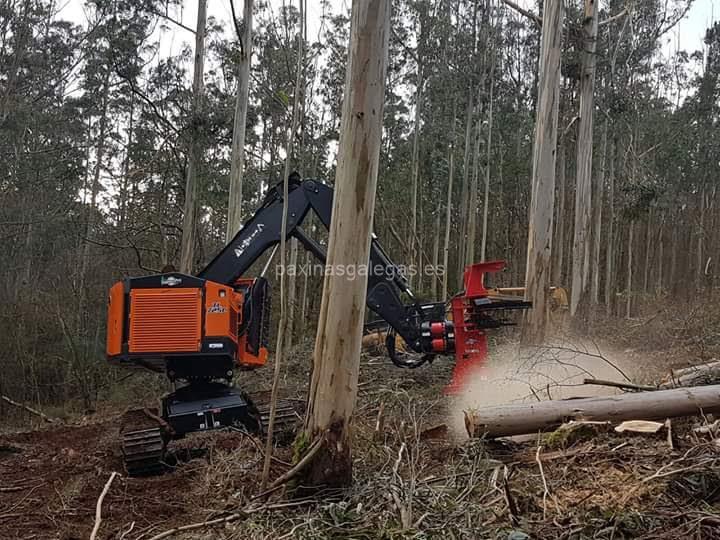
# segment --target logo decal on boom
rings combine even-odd
[[[234,252],[237,258],[241,257],[244,252],[247,248],[252,242],[259,233],[264,229],[265,225],[261,223],[258,223],[255,230],[252,233],[252,234],[242,241],[239,246],[234,249]]]

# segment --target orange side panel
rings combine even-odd
[[[109,295],[107,326],[106,353],[108,357],[117,355],[121,353],[122,343],[122,337],[124,321],[124,286],[123,282],[119,282],[111,287]]]
[[[237,324],[235,328],[231,328],[231,320],[237,320],[232,313],[237,309],[233,306],[234,294],[232,288],[211,281],[207,281],[205,285],[206,294],[205,301],[205,335],[213,337],[228,337],[236,342]]]
[[[149,289],[131,289],[129,348],[129,353],[160,352],[192,352],[200,350],[202,302],[201,288],[185,288],[171,289],[167,288]]]
[[[240,340],[238,348],[238,363],[241,367],[250,368],[250,369],[260,367],[266,364],[268,355],[267,349],[263,347],[260,348],[257,356],[246,350],[246,336],[243,335]]]

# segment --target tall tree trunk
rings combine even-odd
[[[660,297],[663,289],[664,267],[664,260],[665,256],[664,249],[664,236],[665,212],[661,210],[660,221],[660,229],[658,233],[658,252],[657,261],[656,284],[655,291],[656,297]]]
[[[671,243],[671,248],[670,263],[668,281],[668,285],[669,291],[674,295],[677,291],[676,285],[677,273],[678,245],[679,243],[679,233],[680,227],[676,226],[672,228]],[[680,222],[679,210],[675,212],[676,222]]]
[[[615,248],[614,244],[615,226],[615,164],[617,148],[617,141],[613,140],[610,151],[610,157],[608,169],[608,209],[606,243],[605,280],[605,297],[606,315],[612,315],[613,296],[615,289],[614,274],[614,266]]]
[[[633,289],[632,290],[633,282],[633,263],[634,235],[635,221],[631,218],[628,229],[627,259],[626,294],[626,302],[625,317],[629,319],[631,316]]]
[[[533,309],[526,312],[522,332],[522,341],[526,344],[537,345],[544,341],[549,313],[549,294],[551,265],[555,180],[557,133],[560,92],[560,66],[563,14],[563,0],[546,0],[544,7],[540,54],[538,101],[536,109],[535,138],[533,152],[533,174],[529,226],[525,285],[527,299],[533,302]]]
[[[557,220],[555,224],[555,235],[553,243],[553,259],[551,284],[555,286],[561,286],[562,283],[565,247],[565,235],[566,194],[567,188],[566,183],[566,144],[565,137],[561,137],[558,143],[558,161],[556,165],[558,182],[558,201]]]
[[[438,204],[435,215],[433,234],[433,253],[432,268],[429,277],[431,281],[431,296],[434,301],[438,301],[438,285],[439,277],[437,273],[439,262],[440,234],[442,204]]]
[[[196,201],[198,186],[198,174],[202,156],[201,135],[199,131],[201,120],[203,97],[203,78],[205,54],[205,36],[207,0],[198,0],[198,13],[196,31],[193,86],[193,99],[191,117],[191,137],[187,162],[184,211],[181,244],[180,271],[187,274],[192,273],[194,256],[196,213]]]
[[[468,90],[468,106],[466,114],[465,139],[463,162],[463,174],[460,199],[460,232],[458,240],[457,266],[457,276],[461,283],[465,264],[465,257],[467,237],[467,223],[469,211],[469,196],[470,192],[469,183],[472,136],[473,104],[474,92],[471,85]]]
[[[577,173],[575,207],[575,228],[574,233],[571,301],[570,311],[573,316],[577,315],[578,307],[582,309],[581,316],[586,319],[588,304],[586,296],[587,292],[590,257],[592,198],[593,127],[593,119],[596,53],[598,25],[598,0],[584,0],[584,16],[582,29],[583,43],[581,74],[579,85],[579,122],[577,146]]]
[[[445,228],[445,233],[443,246],[442,293],[441,299],[445,300],[448,296],[448,272],[450,244],[451,223],[453,205],[452,204],[454,169],[454,156],[455,134],[454,125],[455,115],[453,110],[453,130],[452,141],[449,148],[449,173],[447,194],[446,203]]]
[[[102,96],[102,109],[99,121],[99,130],[97,141],[95,160],[90,188],[90,199],[89,206],[86,210],[86,218],[78,284],[78,309],[76,321],[76,333],[80,334],[86,329],[84,321],[88,318],[85,307],[87,299],[87,292],[86,281],[90,265],[90,237],[94,235],[97,207],[97,201],[101,186],[100,179],[107,141],[108,121],[108,109],[110,82],[110,70],[104,74]]]
[[[135,93],[130,93],[130,106],[127,130],[127,142],[125,146],[125,155],[123,160],[121,184],[120,189],[120,202],[118,212],[118,224],[120,230],[125,231],[128,220],[127,212],[128,206],[128,191],[131,159],[130,158],[133,141],[134,118],[135,102]]]
[[[287,139],[284,177],[288,178],[291,171],[291,162],[295,154],[295,138],[300,122],[300,114],[304,108],[302,101],[304,92],[303,84],[304,44],[303,32],[305,15],[303,0],[298,0],[300,17],[299,24],[294,94],[291,124]],[[294,237],[290,243],[290,264],[293,271],[288,274],[287,292],[288,304],[288,315],[285,330],[285,355],[293,343],[293,336],[296,300],[296,274],[298,251],[298,241]]]
[[[593,307],[599,305],[600,286],[600,276],[602,272],[600,263],[602,242],[602,223],[603,195],[605,182],[607,158],[609,119],[605,118],[602,140],[602,152],[600,164],[596,176],[595,193],[593,211],[592,244],[592,261],[590,267],[590,271],[592,279],[591,286],[591,303]]]
[[[477,228],[477,211],[478,205],[477,201],[479,176],[480,172],[480,149],[482,137],[482,122],[483,112],[480,97],[478,95],[478,112],[475,133],[475,145],[473,153],[473,162],[472,175],[469,190],[467,232],[465,258],[465,265],[473,264],[475,261],[475,243]],[[484,81],[481,83],[480,88],[484,87]]]
[[[390,25],[390,0],[354,0],[352,8],[349,55],[343,105],[341,137],[339,147],[332,221],[329,236],[327,262],[330,267],[366,265],[368,260],[382,135],[382,125]],[[305,440],[324,438],[319,452],[306,470],[304,485],[329,487],[350,484],[352,477],[349,432],[349,422],[356,402],[363,318],[365,310],[367,279],[353,279],[336,273],[325,277],[309,393],[305,429]]]
[[[696,262],[695,285],[696,290],[700,290],[702,286],[705,263],[704,254],[705,225],[706,203],[706,196],[705,187],[703,184],[698,193],[698,205],[699,209],[697,230],[696,237]]]
[[[303,37],[302,33],[304,14],[302,0],[299,0],[300,13],[297,51],[296,74],[291,124],[286,131],[286,156],[283,177],[283,209],[281,222],[280,261],[282,272],[280,278],[280,312],[276,342],[270,409],[267,431],[264,462],[261,481],[261,485],[264,490],[269,474],[272,455],[274,427],[281,370],[281,366],[292,343],[294,307],[296,293],[295,280],[297,257],[297,241],[294,237],[291,242],[291,271],[286,264],[287,208],[289,193],[289,179],[294,152],[294,142],[299,123],[301,74],[302,76]]]
[[[420,127],[422,99],[422,68],[418,61],[418,68],[416,82],[416,98],[414,117],[414,126],[411,171],[412,176],[411,197],[411,227],[409,243],[411,247],[411,258],[410,263],[415,264],[419,258],[419,252],[422,247],[418,245],[417,223],[418,201],[419,165]],[[409,282],[411,287],[413,286],[414,278],[413,272],[409,277]]]
[[[496,63],[496,55],[493,54],[492,66],[490,77],[490,85],[488,117],[487,156],[485,167],[485,173],[483,219],[483,225],[481,241],[481,261],[486,261],[486,249],[487,243],[489,202],[490,194],[490,179],[491,173],[492,151],[493,112],[494,84],[494,78]]]
[[[229,185],[228,216],[227,220],[226,243],[231,240],[241,227],[242,221],[242,190],[245,159],[245,144],[252,48],[253,0],[244,0],[242,36],[238,36],[240,43],[240,57],[237,70],[238,82],[234,118]]]
[[[654,227],[653,228],[654,218],[654,212],[653,208],[650,208],[647,218],[646,223],[645,252],[643,272],[643,293],[647,293],[650,274],[651,260],[652,251],[651,250]]]

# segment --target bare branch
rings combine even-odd
[[[624,8],[621,12],[602,21],[599,21],[599,26],[603,26],[611,23],[621,18],[627,14],[629,13],[627,8]]]
[[[96,506],[95,523],[90,536],[90,540],[95,540],[96,536],[99,531],[102,519],[101,514],[102,503],[110,488],[113,481],[118,474],[117,472],[112,472],[110,477],[103,489],[97,501]]]
[[[542,27],[542,19],[536,14],[532,12],[521,7],[517,4],[511,0],[502,0],[504,4],[513,9],[524,16],[534,21],[538,26],[538,27]]]
[[[189,32],[195,35],[197,31],[185,25],[179,21],[173,18],[167,13],[161,13],[150,8],[149,7],[148,11],[153,14],[170,22],[174,24],[180,28]]]

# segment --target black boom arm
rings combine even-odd
[[[422,338],[422,323],[428,320],[427,306],[416,304],[404,305],[400,298],[400,293],[405,293],[414,301],[409,285],[396,266],[385,253],[373,234],[367,271],[368,284],[367,295],[367,306],[383,319],[403,338],[410,348],[419,353],[428,352]],[[262,205],[228,244],[222,250],[198,275],[202,278],[225,284],[232,284],[247,271],[256,260],[269,249],[280,242],[283,205],[281,183],[269,192]],[[324,264],[326,260],[326,249],[307,235],[300,226],[311,208],[321,222],[329,231],[333,204],[333,189],[317,180],[308,179],[304,181],[291,177],[289,188],[286,234],[288,238],[295,237]],[[414,367],[413,363],[399,364]],[[394,362],[398,361],[390,350]]]

